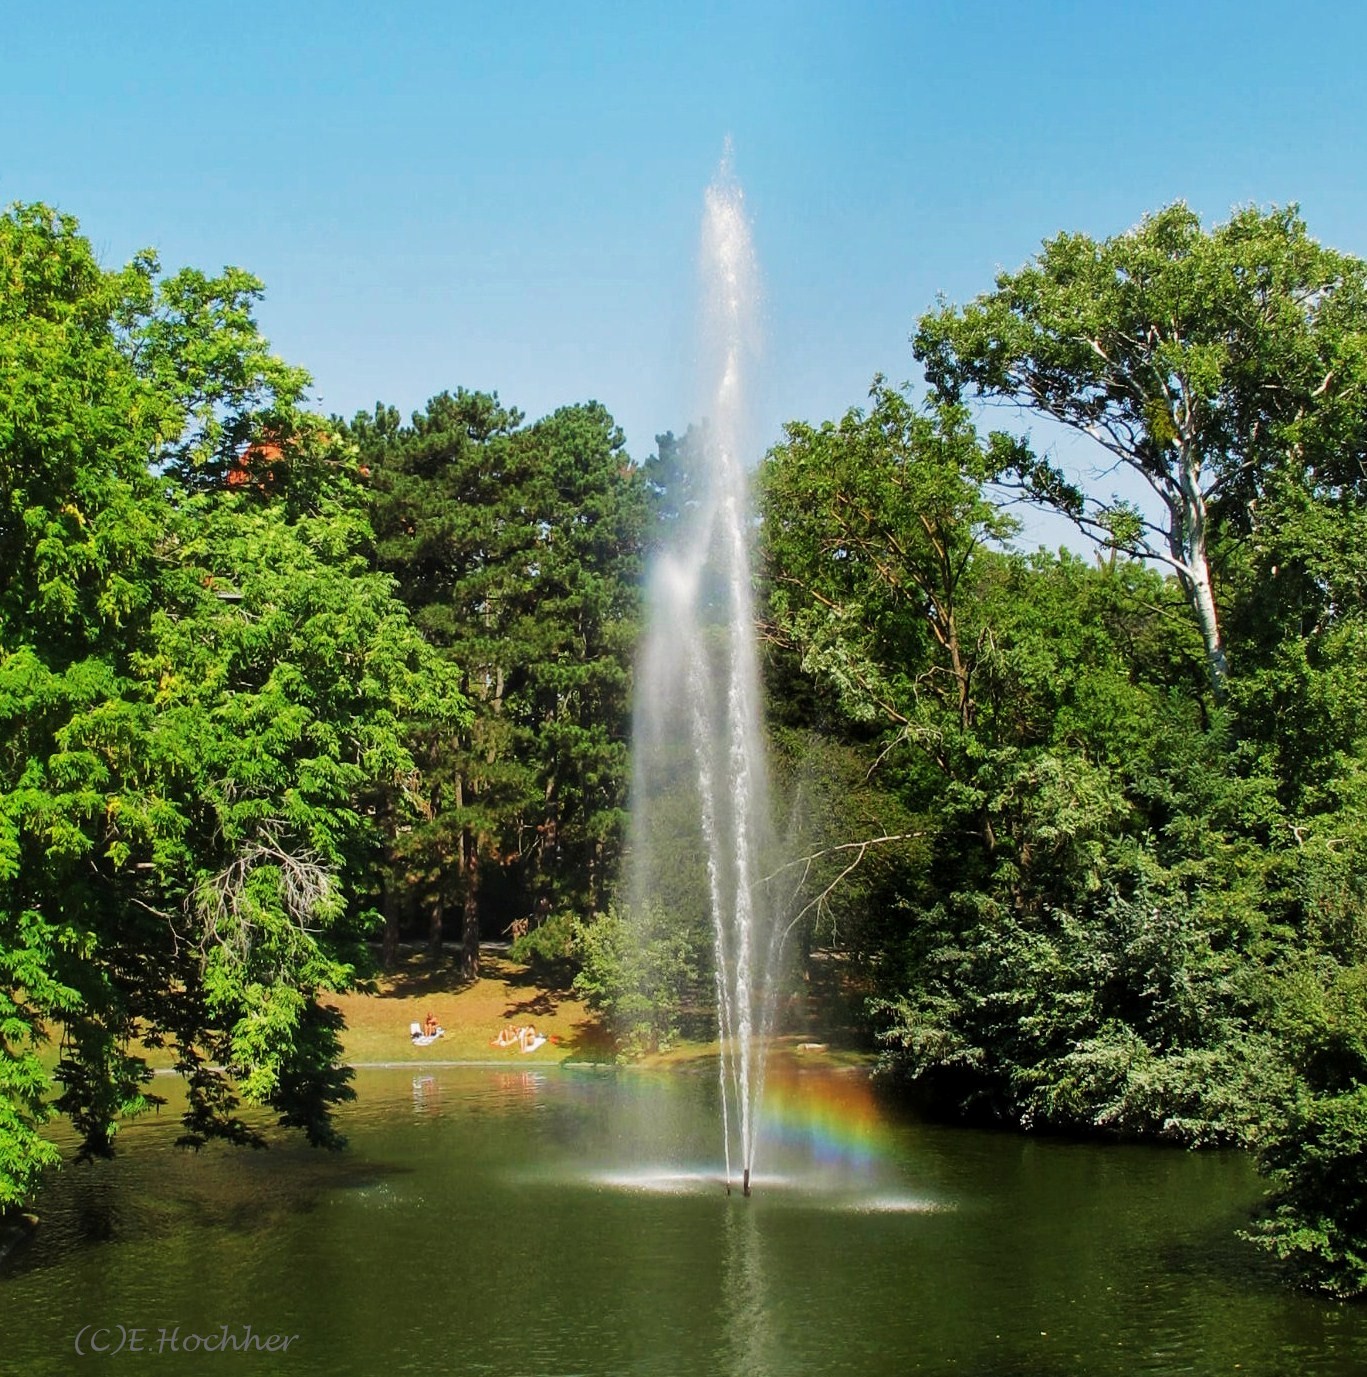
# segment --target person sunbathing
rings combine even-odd
[[[428,1037],[435,1037],[439,1030],[439,1026],[435,1017],[430,1011],[426,1017],[424,1023],[424,1035]]]
[[[507,1048],[519,1042],[524,1029],[510,1024],[505,1026],[491,1041],[491,1045],[502,1048]]]

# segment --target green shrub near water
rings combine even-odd
[[[1357,1296],[1367,1291],[1367,963],[1350,966],[1307,959],[1281,982],[1274,1007],[1276,1027],[1294,1078],[1284,1103],[1258,1148],[1259,1166],[1273,1184],[1264,1214],[1248,1235],[1294,1266],[1298,1274],[1317,1288],[1339,1297]]]
[[[701,971],[694,942],[660,905],[647,903],[639,911],[629,912],[616,908],[590,922],[575,921],[574,940],[581,967],[572,987],[590,1007],[607,1015],[621,1048],[630,1054],[662,1050],[679,1036],[686,1011],[696,997]]]

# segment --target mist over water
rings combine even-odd
[[[741,189],[730,171],[729,151],[706,194],[700,249],[702,390],[706,420],[699,442],[684,446],[688,500],[652,571],[648,593],[648,628],[638,672],[635,712],[632,847],[632,906],[639,913],[650,903],[666,906],[668,920],[685,926],[710,925],[715,959],[723,1136],[727,1181],[752,1169],[764,1070],[762,1050],[775,973],[775,923],[761,883],[764,862],[772,852],[768,781],[760,719],[760,692],[751,578],[751,511],[745,462],[753,441],[747,399],[747,369],[757,355],[758,271]]]

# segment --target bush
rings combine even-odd
[[[513,960],[525,964],[543,983],[564,983],[569,980],[577,964],[577,953],[575,945],[575,920],[572,914],[566,912],[552,915],[547,920],[518,938],[511,946],[510,955]]]
[[[697,955],[687,932],[672,924],[661,906],[649,904],[625,913],[615,908],[591,921],[574,921],[574,942],[581,968],[572,987],[591,1007],[605,1015],[620,1048],[630,1054],[659,1050],[679,1036],[680,1018],[700,978]]]
[[[1195,1145],[1248,1143],[1263,1115],[1281,1064],[1257,1019],[1260,992],[1256,970],[1215,938],[1207,916],[1180,894],[1144,889],[1127,898],[1111,892],[1068,912],[1058,908],[1035,916],[1018,915],[979,896],[977,913],[938,911],[939,939],[931,938],[905,993],[875,1002],[884,1019],[888,1066],[949,1105],[1029,1128],[1095,1131],[1122,1137],[1160,1137]]]
[[[1296,1076],[1295,1087],[1258,1148],[1259,1166],[1272,1182],[1267,1214],[1248,1235],[1295,1268],[1309,1285],[1340,1298],[1367,1293],[1367,965],[1340,966],[1329,962],[1315,967],[1308,963],[1284,980],[1279,1003],[1279,1030]]]

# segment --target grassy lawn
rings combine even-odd
[[[613,1061],[613,1041],[595,1014],[567,991],[544,987],[523,967],[498,950],[482,949],[480,979],[469,983],[461,977],[459,950],[453,948],[435,965],[420,946],[404,950],[398,970],[380,978],[373,993],[329,996],[326,1001],[339,1007],[346,1018],[345,1059],[352,1064],[395,1062],[416,1064],[446,1061],[519,1062]],[[780,1058],[833,1066],[868,1064],[871,1054],[844,1021],[844,998],[838,994],[839,972],[821,971],[796,1018],[791,1010],[786,1034],[775,1039],[772,1047]],[[629,1060],[640,1067],[680,1068],[714,1060],[719,1052],[718,1042],[680,1039],[664,1050]],[[532,1024],[551,1040],[532,1053],[490,1046],[490,1040],[507,1024]],[[414,1047],[409,1038],[410,1024],[422,1021],[430,1010],[446,1034],[428,1047]]]
[[[323,1001],[340,1008],[348,1024],[343,1039],[345,1058],[350,1063],[470,1061],[546,1062],[608,1060],[613,1055],[610,1038],[586,1006],[566,991],[542,987],[527,971],[498,951],[482,950],[480,977],[471,983],[461,976],[459,950],[450,950],[435,964],[422,949],[403,951],[398,969],[379,978],[374,992],[330,995]],[[507,1024],[531,1024],[550,1040],[532,1053],[492,1046],[491,1039]],[[428,1047],[414,1047],[409,1038],[410,1024],[423,1021],[430,1011],[446,1033]]]
[[[322,1002],[339,1007],[346,1020],[343,1042],[344,1060],[352,1064],[433,1064],[443,1062],[523,1063],[605,1062],[617,1059],[612,1038],[597,1016],[567,990],[543,985],[523,966],[508,959],[504,949],[483,948],[480,975],[473,983],[461,975],[459,948],[451,947],[434,963],[423,945],[402,949],[397,970],[379,976],[367,991],[324,995]],[[783,1034],[773,1039],[772,1050],[782,1058],[798,1058],[807,1064],[844,1065],[868,1064],[871,1051],[851,1026],[838,972],[818,965],[806,998],[788,1010]],[[627,1060],[641,1067],[684,1068],[714,1060],[720,1051],[716,1040],[680,1038],[665,1049]],[[509,1025],[532,1025],[549,1040],[531,1054],[490,1045],[497,1032]],[[423,1021],[430,1011],[446,1033],[427,1047],[415,1047],[409,1037],[410,1024]],[[173,1063],[171,1050],[143,1049],[150,1066],[164,1069]],[[59,1052],[55,1039],[40,1052],[49,1069],[55,1066]]]

